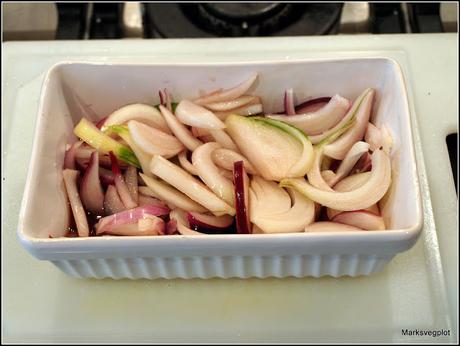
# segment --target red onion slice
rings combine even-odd
[[[326,105],[315,112],[295,115],[269,115],[266,117],[289,123],[297,127],[303,131],[308,135],[319,135],[332,128],[344,118],[350,108],[350,102],[339,95],[334,95]]]
[[[173,235],[177,233],[177,220],[169,220],[166,224],[166,235]]]
[[[108,118],[108,116],[107,116],[103,118],[98,121],[95,125],[98,129],[101,129],[105,123]]]
[[[300,104],[295,107],[296,114],[302,114],[307,113],[314,112],[325,106],[331,99],[331,97],[318,97],[320,98],[316,98],[309,100],[308,100]]]
[[[162,201],[158,199],[147,195],[139,194],[138,199],[139,206],[152,205],[156,205],[162,207],[166,207],[165,203]]]
[[[136,208],[137,204],[133,199],[124,180],[119,167],[118,162],[115,156],[111,150],[109,153],[112,164],[112,171],[115,176],[115,184],[118,193],[123,203],[127,209]]]
[[[284,99],[284,105],[285,113],[288,115],[295,115],[296,113],[294,103],[294,95],[293,90],[292,88],[285,90]]]
[[[63,169],[63,175],[64,181],[67,193],[77,228],[79,237],[89,237],[89,229],[88,222],[86,217],[86,213],[79,196],[77,186],[77,180],[79,173],[78,171],[69,169]]]
[[[176,227],[178,232],[182,235],[205,235],[204,233],[198,232],[193,230],[189,228],[189,223],[188,223],[186,215],[184,211],[177,209],[175,209],[170,212],[170,219],[176,221]]]
[[[318,221],[320,222],[315,222],[305,227],[305,232],[338,232],[359,231],[363,231],[363,230],[357,227],[352,226],[336,222],[322,221]]]
[[[74,143],[73,143],[67,151],[66,151],[64,159],[64,169],[70,169],[75,170],[76,166],[75,165],[75,160],[77,151],[84,142],[82,141],[78,141]]]
[[[234,168],[233,173],[234,177],[235,197],[236,219],[237,232],[240,234],[251,234],[251,224],[249,220],[249,180],[245,171],[243,161],[238,161],[234,163]]]
[[[116,187],[113,185],[109,185],[107,188],[104,199],[104,209],[105,215],[110,215],[118,213],[122,211],[127,210],[126,209],[118,194]]]
[[[370,171],[372,167],[371,158],[371,154],[368,152],[361,156],[351,171],[351,174],[354,174],[366,172]]]
[[[355,143],[363,138],[369,119],[371,112],[375,91],[372,88],[364,97],[358,108],[356,115],[356,122],[349,130],[332,143],[325,145],[324,154],[328,156],[339,160],[343,160],[346,154]]]
[[[207,234],[214,234],[231,233],[231,227],[234,221],[234,218],[228,215],[218,217],[210,215],[202,214],[194,212],[188,212],[187,215],[188,222],[191,229],[200,232]]]
[[[222,102],[231,100],[239,97],[246,93],[255,81],[257,77],[257,74],[254,74],[245,81],[235,87],[207,96],[201,97],[193,101],[197,104],[202,105],[211,103]]]
[[[148,215],[155,216],[160,216],[169,214],[169,210],[167,207],[155,205],[147,205],[123,211],[100,219],[96,225],[96,233],[98,234],[105,233],[106,229],[113,226],[120,226],[135,223]]]
[[[99,167],[99,173],[101,184],[105,186],[111,185],[115,184],[115,176],[112,171],[106,169],[102,167]]]
[[[385,225],[384,221],[382,217],[371,212],[363,210],[359,210],[357,211],[342,212],[333,217],[332,221],[341,223],[360,228],[366,230],[385,230]]]
[[[99,176],[99,155],[95,150],[92,154],[88,165],[82,178],[80,188],[80,195],[82,203],[86,209],[95,215],[102,215],[103,213],[104,193],[101,184]]]
[[[160,218],[153,215],[148,214],[144,214],[143,217],[133,222],[116,224],[115,223],[107,225],[103,228],[99,228],[96,230],[96,234],[101,235],[132,236],[152,236],[164,234],[165,230],[165,222]]]

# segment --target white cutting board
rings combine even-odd
[[[458,248],[458,200],[454,189],[445,140],[447,133],[458,132],[457,67],[457,34],[431,34],[427,35],[374,35],[242,39],[63,41],[4,44],[2,128],[2,342],[316,342],[457,342]],[[415,141],[423,197],[425,221],[422,236],[412,249],[395,257],[381,273],[368,277],[350,278],[170,280],[139,281],[81,280],[68,277],[51,264],[36,260],[21,247],[16,237],[16,228],[31,148],[38,99],[44,74],[53,63],[66,60],[160,62],[207,61],[250,61],[285,58],[376,56],[393,57],[401,64],[408,84],[411,110],[416,116]],[[402,328],[424,330],[446,330],[451,336],[403,336]]]

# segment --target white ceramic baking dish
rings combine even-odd
[[[400,66],[390,58],[371,58],[330,60],[266,61],[256,63],[176,64],[60,63],[51,68],[45,79],[39,109],[32,154],[19,220],[18,235],[23,246],[38,259],[50,261],[65,272],[75,277],[116,278],[161,278],[262,277],[367,275],[378,271],[398,253],[409,249],[416,241],[421,231],[422,215],[419,186],[415,161],[406,89]],[[197,96],[200,91],[229,87],[242,81],[255,71],[260,77],[251,93],[262,96],[265,111],[281,110],[282,92],[287,88],[293,87],[299,100],[338,93],[352,100],[366,88],[373,87],[377,91],[373,123],[387,125],[394,137],[394,147],[392,151],[393,182],[385,202],[380,205],[388,230],[382,231],[316,234],[312,233],[233,235],[134,237],[48,238],[63,235],[69,215],[61,171],[66,143],[74,141],[73,127],[83,115],[95,121],[123,105],[135,102],[158,103],[157,91],[166,87],[172,91],[175,99]]]

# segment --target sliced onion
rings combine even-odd
[[[323,146],[318,146],[314,148],[314,154],[315,156],[312,167],[307,173],[308,180],[310,184],[319,189],[326,191],[333,191],[329,184],[324,180],[321,171],[321,164],[323,156]]]
[[[367,142],[359,141],[352,146],[339,166],[336,172],[335,178],[330,182],[332,186],[348,175],[362,155],[368,152],[370,146]]]
[[[255,100],[257,98],[254,96],[245,95],[238,98],[228,101],[212,103],[206,104],[205,107],[213,111],[227,111],[244,106],[249,103]]]
[[[137,168],[133,166],[129,166],[125,172],[124,177],[128,190],[130,193],[132,198],[135,203],[138,203],[138,191],[137,172]]]
[[[106,191],[104,199],[104,209],[105,215],[110,215],[118,213],[122,211],[126,210],[126,208],[120,198],[117,191],[116,187],[113,185],[109,185]]]
[[[294,95],[293,90],[292,88],[285,90],[284,99],[284,109],[286,114],[289,115],[295,115],[296,113],[294,103]]]
[[[250,220],[254,223],[257,218],[283,214],[289,211],[291,207],[291,198],[284,188],[279,187],[277,183],[263,179],[262,177],[254,176],[251,180],[249,192],[250,202],[249,200],[250,209],[249,207]]]
[[[173,219],[171,220],[169,220],[166,224],[166,230],[165,234],[168,235],[174,235],[177,231],[177,220]]]
[[[305,227],[305,232],[337,232],[358,231],[363,231],[363,230],[357,227],[352,226],[336,222],[322,221],[318,221],[320,222],[315,222]]]
[[[112,125],[117,125],[127,123],[131,120],[136,120],[147,125],[155,128],[168,134],[171,133],[169,128],[167,124],[159,111],[154,107],[150,105],[137,103],[124,106],[114,112],[108,117],[103,126],[102,130]]]
[[[140,149],[149,155],[163,155],[166,157],[172,157],[176,155],[184,149],[184,147],[181,142],[174,137],[154,128],[133,120],[128,122],[128,126],[132,140]]]
[[[165,222],[160,218],[156,216],[148,214],[143,214],[142,218],[140,218],[132,222],[124,222],[108,224],[103,227],[96,228],[96,234],[100,235],[104,235],[131,236],[150,236],[164,234],[165,228]],[[109,218],[118,215],[114,214],[115,215],[108,216]]]
[[[229,111],[219,112],[215,112],[216,116],[223,121],[231,114],[234,114],[244,116],[248,116],[257,115],[263,113],[263,107],[261,103],[257,103],[253,104],[250,103],[246,105]]]
[[[67,151],[66,151],[64,159],[64,169],[70,169],[75,170],[75,160],[77,151],[84,142],[82,141],[78,141],[74,143],[73,143]]]
[[[82,203],[87,211],[89,211],[95,215],[102,215],[103,211],[104,193],[101,184],[99,176],[99,156],[97,152],[93,152],[88,165],[82,178],[80,186],[80,195]]]
[[[78,233],[79,237],[89,237],[89,228],[85,210],[84,209],[78,193],[77,184],[77,179],[79,172],[75,170],[67,169],[63,169],[63,175],[64,181],[67,193],[77,228]]]
[[[364,97],[358,108],[356,115],[356,122],[351,128],[335,141],[329,144],[325,145],[324,151],[325,155],[339,160],[343,160],[346,154],[355,143],[363,138],[370,116],[375,92],[372,88]]]
[[[340,135],[346,130],[355,125],[356,121],[357,113],[358,115],[363,100],[373,89],[366,89],[352,104],[350,108],[344,117],[334,126],[328,130],[320,134],[316,135],[309,136],[310,141],[314,144],[317,144],[326,141],[331,142],[331,137],[337,138],[337,134]]]
[[[230,136],[223,130],[211,130],[210,133],[215,142],[219,143],[223,148],[229,149],[238,152],[240,151]]]
[[[187,157],[187,151],[185,150],[178,154],[178,156],[179,162],[183,169],[184,169],[189,173],[193,175],[199,175],[199,174],[195,166],[191,163],[190,162]]]
[[[331,208],[344,211],[350,211],[368,208],[379,201],[384,195],[390,186],[391,180],[391,165],[389,156],[381,150],[377,150],[372,155],[372,167],[371,176],[365,184],[355,190],[347,192],[337,192],[325,191],[318,189],[311,185],[303,179],[283,179],[280,184],[284,187],[293,187],[303,194],[321,205]]]
[[[292,207],[286,212],[273,215],[268,215],[256,218],[253,222],[261,229],[263,233],[278,233],[303,232],[306,226],[314,221],[315,217],[315,206],[314,202],[300,194],[300,193],[292,189],[287,189],[292,199]]]
[[[340,192],[345,192],[352,191],[360,187],[370,179],[371,173],[367,172],[365,173],[354,174],[347,177],[340,181],[334,186],[334,190]],[[327,208],[327,215],[330,220],[332,220],[334,216],[340,213],[341,211],[330,208]],[[378,215],[379,215],[379,209],[377,203],[365,209],[363,209]]]
[[[341,223],[360,228],[366,230],[385,230],[385,225],[384,221],[382,217],[371,212],[363,210],[359,210],[357,211],[342,212],[333,217],[332,221]]]
[[[117,160],[113,152],[109,152],[110,158],[112,162],[112,171],[115,176],[115,184],[118,193],[123,203],[127,209],[135,208],[138,204],[132,198],[125,181],[121,173],[119,165]]]
[[[343,119],[350,107],[350,102],[339,95],[334,95],[329,102],[329,103],[320,109],[314,112],[294,115],[268,115],[267,117],[289,123],[304,131],[308,136],[321,134],[330,129],[340,122],[341,119]]]
[[[233,169],[232,171],[220,168],[219,169],[219,173],[225,178],[231,180],[233,180]]]
[[[351,174],[355,174],[370,171],[372,167],[371,158],[371,154],[368,152],[361,156],[351,171]]]
[[[198,232],[193,230],[189,228],[189,224],[187,220],[186,214],[183,210],[175,209],[170,212],[170,219],[176,221],[176,227],[178,232],[182,235],[205,235],[204,233]]]
[[[250,210],[249,208],[250,204],[249,199],[249,180],[244,168],[244,164],[242,160],[234,163],[233,176],[233,180],[235,195],[235,202],[234,202],[236,210],[236,226],[238,234],[251,234],[251,225],[249,215]]]
[[[296,113],[299,114],[314,112],[323,107],[331,100],[331,97],[318,97],[320,98],[311,99],[304,102],[296,106],[295,109]]]
[[[139,174],[143,180],[148,186],[139,187],[139,192],[145,195],[154,197],[159,199],[167,203],[170,208],[172,209],[177,207],[184,210],[200,212],[205,212],[206,209],[197,203],[181,192],[169,185],[156,179],[151,178],[141,173]]]
[[[203,105],[211,103],[222,102],[231,100],[239,97],[246,93],[255,81],[257,77],[257,74],[254,74],[245,81],[235,87],[207,96],[199,98],[193,101],[199,105]]]
[[[330,170],[324,170],[319,174],[321,174],[322,178],[326,183],[328,186],[332,186],[331,182],[334,180],[336,175],[334,171]]]
[[[99,173],[100,179],[102,184],[106,186],[115,184],[115,176],[112,171],[109,170],[102,167],[99,167]]]
[[[98,129],[101,129],[105,123],[108,117],[108,116],[105,117],[96,122],[95,125]]]
[[[191,127],[191,131],[193,135],[193,136],[198,137],[207,136],[205,135],[210,135],[209,129],[202,128],[198,127]]]
[[[250,162],[242,155],[235,151],[223,148],[219,148],[214,150],[211,155],[213,162],[217,165],[229,171],[233,169],[233,163],[239,161],[243,161],[246,171],[250,174],[257,174],[257,172]]]
[[[105,233],[107,228],[113,226],[120,226],[135,223],[141,219],[143,219],[146,215],[157,216],[167,215],[170,211],[168,207],[163,206],[153,205],[147,205],[127,210],[111,215],[101,218],[95,226],[97,234]]]
[[[192,155],[192,162],[197,171],[200,178],[217,196],[227,202],[230,206],[234,205],[234,190],[232,182],[222,176],[212,160],[211,155],[214,150],[221,148],[220,144],[214,142],[210,142],[202,145],[195,150]]]
[[[138,199],[139,206],[150,205],[154,205],[165,206],[165,203],[156,198],[152,197],[147,195],[139,194]]]
[[[382,134],[383,140],[383,151],[387,153],[388,154],[390,154],[393,144],[393,140],[392,137],[391,132],[387,126],[386,125],[382,125],[380,130]]]
[[[229,205],[217,196],[198,180],[181,168],[160,156],[155,155],[151,162],[150,168],[151,172],[173,186],[177,189],[209,210],[215,215],[218,216],[226,214],[235,215],[235,209]]]
[[[232,227],[234,220],[234,218],[228,215],[220,216],[219,217],[215,216],[197,213],[192,212],[188,212],[187,215],[188,222],[191,229],[202,233],[209,234],[215,234],[232,233]]]
[[[160,105],[159,107],[162,114],[167,123],[171,130],[179,141],[184,144],[184,146],[188,149],[192,151],[194,150],[203,143],[194,137],[192,134],[168,109]]]
[[[367,143],[369,144],[371,152],[372,151],[379,149],[377,148],[383,147],[383,137],[381,132],[376,126],[369,122],[367,126],[364,138]]]
[[[225,124],[209,110],[192,102],[188,100],[182,100],[178,105],[176,109],[175,113],[177,117],[182,123],[186,125],[209,129],[221,129],[225,128]]]

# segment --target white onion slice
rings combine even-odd
[[[312,167],[307,173],[308,180],[310,184],[319,189],[326,191],[333,191],[329,184],[324,180],[321,171],[321,164],[323,156],[323,146],[316,146],[314,149],[314,154],[315,156]]]
[[[234,206],[234,190],[232,182],[222,176],[212,160],[211,155],[214,150],[221,148],[220,144],[214,142],[210,142],[202,145],[195,150],[192,155],[192,162],[197,171],[200,178],[215,194],[226,202],[231,206]]]
[[[163,115],[168,125],[173,133],[180,142],[184,144],[184,146],[188,149],[192,151],[194,150],[203,143],[194,137],[190,131],[166,108],[160,105],[159,107],[162,115]]]
[[[254,101],[257,98],[254,96],[245,95],[238,98],[228,101],[213,103],[206,104],[205,107],[213,111],[227,111],[244,106],[249,103]]]
[[[343,119],[350,107],[350,102],[339,95],[334,95],[328,103],[317,111],[309,113],[293,115],[268,115],[267,117],[289,123],[297,127],[303,131],[308,135],[318,135],[328,130],[337,124],[342,119]]]
[[[252,102],[246,105],[232,110],[221,112],[215,112],[216,116],[223,121],[231,114],[234,114],[243,116],[247,116],[256,115],[262,113],[263,113],[263,107],[261,103],[258,103],[252,104]]]
[[[182,123],[186,125],[209,129],[221,129],[225,128],[225,124],[209,110],[188,100],[182,100],[178,105],[175,111],[176,116]]]
[[[364,97],[358,108],[356,115],[356,121],[350,129],[332,143],[325,145],[324,154],[328,156],[339,160],[343,160],[346,154],[355,143],[363,138],[369,119],[371,112],[375,92],[372,88]]]
[[[322,177],[322,178],[326,183],[328,186],[332,186],[331,181],[334,180],[336,175],[334,171],[330,170],[324,170],[320,173]]]
[[[243,161],[245,169],[249,174],[257,174],[257,172],[250,162],[241,154],[232,150],[223,148],[219,148],[214,150],[211,155],[214,163],[219,166],[227,170],[232,171],[234,162]]]
[[[289,211],[291,207],[291,199],[288,193],[276,183],[265,179],[259,176],[254,176],[251,180],[249,192],[249,214],[251,222],[255,222],[257,218],[270,216],[285,213]]]
[[[235,209],[229,205],[217,196],[198,180],[181,168],[160,156],[156,155],[152,158],[150,166],[151,172],[179,190],[189,197],[205,207],[215,215],[218,216],[226,214],[235,215]]]
[[[245,81],[238,85],[232,88],[212,94],[207,96],[201,97],[193,101],[197,104],[202,105],[211,103],[222,102],[231,100],[239,97],[246,93],[255,81],[257,77],[257,74],[254,74]]]
[[[357,141],[351,148],[337,169],[335,178],[330,182],[332,187],[333,186],[342,179],[348,175],[362,155],[368,152],[370,146],[368,143],[361,141]]]
[[[188,172],[193,175],[198,175],[198,172],[195,166],[188,160],[187,155],[187,151],[185,150],[180,153],[179,152],[178,158],[180,165]]]
[[[136,120],[147,125],[155,128],[169,134],[171,133],[169,128],[167,124],[159,111],[155,107],[145,104],[136,103],[124,106],[114,112],[107,118],[102,127],[103,132],[104,129],[111,125],[117,125],[126,123],[132,120]]]
[[[86,216],[86,213],[84,209],[78,193],[77,184],[77,179],[79,172],[75,170],[67,169],[63,169],[63,175],[64,181],[67,193],[77,228],[78,233],[79,237],[89,237],[89,228]]]
[[[130,165],[125,172],[124,177],[128,190],[130,193],[133,200],[137,205],[138,202],[138,189],[137,172],[137,168],[133,166]]]
[[[379,149],[377,148],[383,147],[383,137],[381,131],[376,126],[369,122],[367,126],[364,138],[367,143],[369,144],[371,152],[372,151]]]
[[[230,136],[223,130],[210,130],[210,134],[213,138],[215,142],[217,142],[224,148],[239,152],[238,148]]]
[[[120,197],[120,198],[127,209],[136,208],[137,204],[133,199],[131,195],[124,179],[121,173],[119,165],[117,160],[113,152],[109,152],[110,157],[112,164],[112,171],[115,176],[114,180],[115,182],[115,186]]]
[[[166,157],[172,157],[178,154],[181,151],[185,149],[181,142],[174,137],[154,128],[133,120],[128,122],[128,126],[132,140],[140,149],[149,155],[163,155]]]
[[[391,165],[389,156],[381,150],[377,150],[372,155],[372,169],[370,179],[362,186],[352,191],[346,192],[338,192],[324,191],[316,188],[303,179],[283,179],[280,183],[282,187],[293,187],[303,194],[321,205],[331,208],[344,211],[350,211],[368,208],[373,204],[377,203],[384,195],[390,186],[391,180]]]
[[[315,215],[315,207],[314,202],[292,189],[287,189],[292,199],[292,207],[287,212],[257,217],[253,221],[260,229],[264,233],[279,233],[302,232],[306,226],[314,221]]]
[[[374,214],[368,211],[363,210],[359,210],[355,211],[342,212],[336,215],[332,220],[333,222],[337,222],[360,228],[366,230],[385,230],[385,224],[383,218],[379,215]]]
[[[193,135],[194,136],[198,138],[199,137],[206,136],[210,135],[209,129],[202,128],[198,127],[191,127],[191,132]]]
[[[166,202],[168,206],[172,209],[177,207],[189,211],[204,212],[208,211],[206,209],[188,197],[181,192],[169,185],[156,179],[152,178],[140,173],[141,177],[147,186],[143,186],[139,187],[139,192],[145,195],[154,197]]]
[[[305,227],[305,232],[338,232],[359,231],[363,231],[363,230],[357,227],[352,226],[336,222],[322,221],[318,221],[320,222],[315,222]]]

